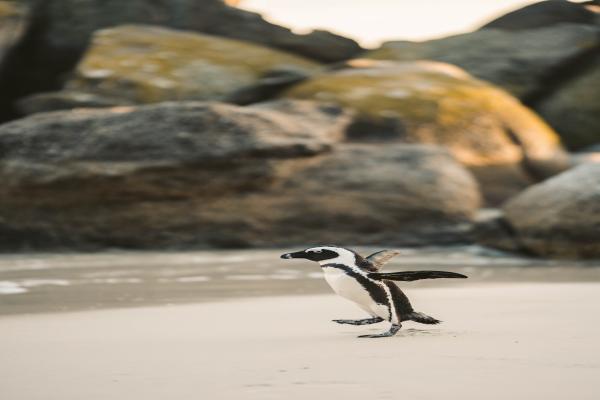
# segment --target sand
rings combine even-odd
[[[501,283],[435,288],[411,288],[407,291],[417,309],[444,320],[443,324],[432,327],[407,322],[398,337],[382,339],[357,339],[357,335],[387,329],[383,324],[359,327],[343,326],[329,322],[333,318],[360,318],[363,314],[349,302],[331,295],[288,296],[238,299],[198,304],[41,314],[7,315],[0,317],[0,394],[2,400],[185,399],[443,399],[600,399],[600,283],[590,283]]]

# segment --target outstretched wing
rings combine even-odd
[[[383,250],[372,254],[365,258],[365,259],[369,264],[372,267],[371,270],[379,271],[389,260],[400,253],[399,251],[395,250]]]
[[[468,277],[458,273],[442,271],[403,271],[401,272],[395,272],[385,273],[373,272],[368,274],[368,277],[372,279],[379,280],[408,281],[412,281],[426,279],[453,278],[459,278],[464,279]]]

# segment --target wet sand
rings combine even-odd
[[[278,255],[294,249],[271,250],[160,252],[115,252],[84,254],[42,254],[0,255],[0,315],[85,310],[203,302],[243,297],[331,293],[318,265],[310,262],[281,260]],[[510,255],[474,246],[458,247],[401,249],[402,253],[386,266],[386,271],[430,269],[450,270],[468,275],[469,281],[443,280],[432,280],[413,282],[407,287],[416,288],[471,286],[476,283],[523,282],[600,282],[600,262],[551,261]],[[380,249],[361,249],[363,255]]]
[[[398,337],[384,339],[357,339],[356,335],[386,329],[383,324],[359,327],[340,326],[329,321],[333,318],[363,317],[361,312],[350,303],[331,295],[285,296],[258,298],[243,298],[201,304],[22,315],[0,316],[0,398],[9,400],[184,399],[405,399],[600,399],[600,283],[479,283],[469,285],[406,289],[415,307],[447,322],[432,327],[407,322]]]

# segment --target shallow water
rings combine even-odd
[[[318,265],[304,260],[283,260],[278,257],[285,250],[238,250],[230,251],[150,252],[113,252],[86,254],[38,254],[0,255],[0,314],[13,314],[80,310],[199,302],[230,298],[298,294],[319,294],[331,291],[323,280]],[[439,269],[465,273],[470,280],[436,280],[402,283],[402,287],[411,288],[470,285],[474,282],[488,284],[503,282],[600,282],[600,262],[552,261],[509,255],[475,246],[459,247],[401,249],[402,253],[386,266],[386,271],[422,269]],[[360,252],[364,254],[378,250],[362,248]]]

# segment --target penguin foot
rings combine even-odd
[[[392,324],[389,331],[380,334],[362,335],[358,336],[358,338],[376,338],[389,337],[393,336],[400,330],[401,326],[401,325]]]
[[[378,323],[383,321],[383,318],[378,317],[375,317],[371,318],[357,320],[339,319],[331,320],[339,324],[360,325],[366,325],[371,324]]]

